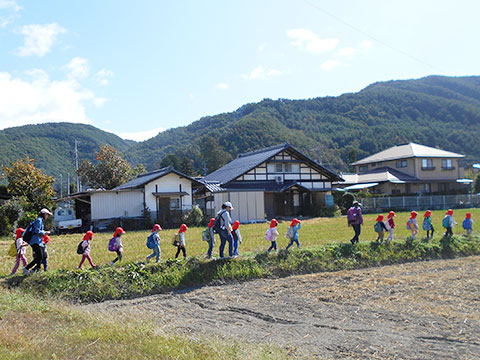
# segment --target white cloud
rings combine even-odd
[[[0,129],[8,127],[50,122],[92,123],[86,113],[86,106],[90,104],[96,106],[101,106],[106,100],[102,98],[98,98],[89,90],[82,86],[76,81],[72,79],[60,80],[52,80],[44,70],[35,69],[26,73],[25,78],[15,77],[7,72],[0,72]]]
[[[320,68],[324,70],[329,71],[341,65],[341,62],[337,60],[331,59],[329,59],[321,64],[320,67]]]
[[[69,71],[69,77],[73,79],[83,79],[89,76],[89,69],[88,60],[84,58],[80,57],[74,57],[68,64],[63,67]]]
[[[229,89],[229,85],[225,83],[217,83],[216,86],[217,89],[223,90],[227,90]]]
[[[163,128],[156,128],[151,130],[136,132],[120,133],[114,132],[123,139],[127,139],[137,141],[142,141],[147,140],[157,135],[161,132],[165,131],[165,129]]]
[[[19,56],[25,56],[36,55],[41,57],[49,52],[60,34],[66,33],[66,29],[55,23],[45,25],[26,25],[22,27],[19,33],[25,36],[24,45],[16,50],[16,54]]]
[[[349,56],[354,55],[357,51],[357,49],[350,47],[344,47],[346,48],[339,49],[337,53],[339,57],[340,56]]]
[[[263,52],[266,46],[266,44],[262,44],[257,47],[258,52]]]
[[[360,42],[359,47],[364,49],[368,49],[373,48],[373,44],[374,45],[372,41],[368,40],[363,40],[365,41]]]
[[[16,1],[12,0],[0,0],[0,27],[4,28],[5,27],[14,20],[18,13],[22,8],[22,7],[17,4]]]
[[[323,39],[316,35],[313,31],[306,29],[291,29],[286,31],[288,37],[293,40],[291,44],[301,50],[311,52],[316,54],[333,51],[337,46],[340,40],[337,38],[325,38]]]
[[[262,66],[258,66],[252,70],[249,75],[242,75],[243,78],[249,80],[260,79],[265,79],[268,77],[275,76],[279,76],[284,75],[285,71],[274,69],[267,69]]]
[[[109,78],[112,78],[114,75],[113,71],[104,69],[102,69],[96,73],[95,78],[96,80],[99,84],[104,86],[109,84]]]

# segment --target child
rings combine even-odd
[[[207,238],[203,240],[209,241],[208,242],[209,246],[207,252],[207,256],[206,254],[207,259],[212,259],[213,257],[212,256],[213,248],[215,244],[215,234],[213,229],[214,221],[215,223],[215,218],[211,218],[208,225],[207,230],[206,228],[204,232]]]
[[[427,233],[427,241],[429,238],[433,238],[434,230],[434,228],[431,219],[431,211],[429,210],[427,210],[424,215],[424,218],[422,226],[423,230],[425,230]]]
[[[395,226],[394,217],[396,215],[394,211],[390,211],[387,217],[387,221],[385,223],[386,228],[389,232],[389,235],[386,240],[387,244],[391,239],[393,242],[393,235]]]
[[[412,211],[409,219],[406,224],[407,230],[411,230],[412,235],[411,236],[411,241],[415,240],[415,237],[418,233],[419,228],[416,217],[417,217],[418,213],[416,211]]]
[[[446,212],[446,214],[442,222],[442,226],[446,229],[444,236],[452,236],[453,234],[452,228],[457,224],[453,218],[453,211],[454,210],[450,209]]]
[[[239,243],[243,242],[242,241],[241,235],[239,229],[238,230],[240,223],[237,219],[233,224],[232,226],[233,246],[233,257],[237,257],[239,255],[238,250]]]
[[[383,223],[384,217],[381,213],[377,217],[375,226],[374,227],[375,233],[376,231],[378,235],[376,241],[377,242],[381,242],[383,244],[385,231],[387,231],[387,229],[384,222]]]
[[[25,229],[21,228],[17,228],[15,232],[16,234],[16,242],[15,242],[17,254],[16,259],[16,263],[10,275],[14,275],[16,272],[20,264],[22,261],[24,268],[27,264],[27,260],[25,256],[26,251],[27,243],[23,241],[22,234],[24,233]]]
[[[270,241],[271,241],[271,245],[267,251],[268,254],[272,249],[276,251],[277,251],[277,243],[276,241],[279,234],[277,229],[275,228],[278,224],[277,220],[272,218],[269,229],[266,232],[265,236],[265,240]]]
[[[81,246],[83,249],[82,258],[78,268],[81,269],[83,264],[86,259],[88,260],[92,268],[95,268],[96,266],[93,262],[91,257],[90,256],[90,249],[91,251],[90,244],[90,240],[92,240],[94,236],[94,235],[92,231],[87,231],[83,238],[83,240],[81,244]]]
[[[298,230],[301,229],[301,221],[295,218],[294,218],[291,223],[289,229],[291,235],[290,239],[290,243],[287,245],[286,250],[287,250],[295,243],[297,244],[297,248],[300,249],[299,237]]]
[[[188,228],[186,224],[181,224],[178,235],[179,237],[179,242],[177,246],[178,249],[175,258],[177,258],[181,250],[183,253],[184,259],[186,259],[186,251],[185,244],[186,246],[185,237],[185,233]]]
[[[44,256],[42,260],[42,263],[44,267],[44,271],[47,271],[48,269],[48,257],[47,246],[50,240],[50,239],[49,235],[44,235],[42,239],[42,241],[44,245]]]
[[[152,245],[153,253],[145,258],[147,262],[154,257],[156,257],[156,263],[158,263],[160,259],[161,254],[160,243],[160,238],[158,233],[162,230],[161,226],[158,224],[154,224],[154,225],[147,241],[147,243],[151,241]]]
[[[122,234],[123,234],[127,233],[121,227],[117,227],[115,232],[111,241],[114,239],[114,248],[117,255],[117,257],[112,261],[109,264],[113,266],[115,262],[120,261],[122,260],[123,256],[123,244],[121,238]]]
[[[473,221],[471,218],[471,213],[467,211],[466,216],[462,224],[463,229],[465,230],[467,235],[471,234],[473,231]]]

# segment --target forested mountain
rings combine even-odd
[[[480,161],[480,77],[452,77],[431,76],[416,80],[391,81],[372,84],[358,93],[346,94],[336,97],[324,97],[304,100],[266,99],[258,103],[247,104],[235,111],[202,118],[187,126],[170,129],[146,141],[138,143],[123,140],[116,136],[87,125],[56,123],[18,127],[0,131],[0,165],[27,155],[36,159],[36,164],[53,176],[73,169],[73,157],[74,137],[79,141],[79,158],[92,160],[100,145],[109,144],[118,149],[133,166],[142,163],[150,170],[160,167],[162,162],[181,163],[181,170],[201,175],[205,163],[210,170],[240,153],[284,142],[288,142],[334,170],[347,170],[348,163],[397,144],[414,142],[465,154],[470,162]]]
[[[78,152],[79,162],[83,159],[94,160],[95,153],[101,145],[107,144],[111,145],[120,151],[125,152],[135,142],[122,139],[115,135],[101,130],[89,125],[66,123],[46,123],[48,124],[30,125],[5,129],[0,131],[0,165],[8,165],[13,161],[23,158],[27,155],[35,160],[35,166],[41,168],[44,172],[57,178],[62,173],[65,181],[67,172],[73,175],[74,171],[74,143],[76,138],[78,142]]]

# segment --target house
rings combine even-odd
[[[118,218],[143,218],[145,208],[149,211],[152,220],[158,221],[164,226],[177,226],[180,222],[181,215],[192,208],[193,200],[193,187],[204,185],[170,166],[140,175],[136,178],[111,190],[97,190],[90,193],[91,213],[91,219],[94,223],[102,220]]]
[[[413,143],[406,144],[392,147],[351,164],[355,170],[355,174],[342,174],[342,178],[346,181],[336,184],[348,190],[370,188],[370,192],[387,194],[432,193],[443,193],[466,188],[461,181],[464,176],[464,169],[459,163],[459,159],[463,159],[465,155]]]
[[[287,143],[242,154],[236,159],[210,174],[201,180],[205,184],[195,195],[196,201],[203,208],[204,212],[212,214],[220,209],[222,204],[226,201],[231,201],[234,207],[232,217],[243,222],[263,221],[267,218],[279,217],[308,216],[313,214],[314,206],[333,206],[333,198],[331,194],[332,182],[343,180],[339,176],[294,148]]]

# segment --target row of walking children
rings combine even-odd
[[[395,225],[394,219],[395,215],[395,211],[390,211],[385,222],[382,214],[378,214],[374,228],[378,235],[376,241],[379,242],[384,242],[384,233],[389,232],[389,236],[387,237],[386,242],[393,240],[393,236]],[[449,209],[446,213],[442,221],[442,227],[446,230],[444,236],[453,236],[453,227],[457,224],[453,217],[454,210]],[[411,235],[408,240],[412,242],[415,238],[419,231],[419,227],[417,219],[418,214],[416,211],[412,211],[406,225],[407,230],[411,231]],[[431,218],[432,213],[431,210],[427,210],[424,215],[424,219],[422,223],[422,228],[426,233],[427,240],[433,238],[434,232],[435,230]],[[473,221],[471,213],[467,211],[464,221],[462,222],[462,226],[468,236],[473,230]]]

